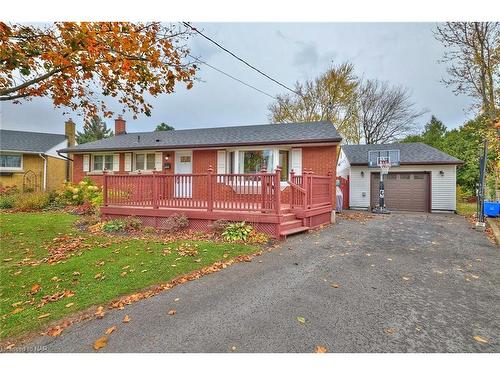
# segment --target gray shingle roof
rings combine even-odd
[[[227,127],[207,128],[153,132],[130,133],[79,145],[59,151],[66,152],[105,151],[177,148],[194,148],[241,145],[287,144],[298,143],[339,142],[342,138],[330,121],[316,122],[257,125]]]
[[[16,151],[37,152],[41,153],[45,152],[64,141],[67,137],[63,134],[56,134],[33,132],[8,130],[4,129],[0,129],[0,150],[5,151]]]
[[[400,150],[400,164],[462,164],[462,161],[424,143],[416,142],[414,143],[403,143],[381,144],[359,145],[345,145],[341,147],[351,165],[368,165],[368,151],[377,150]]]

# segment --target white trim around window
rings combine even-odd
[[[156,152],[138,152],[134,153],[133,160],[133,171],[150,172],[156,170],[156,166],[157,162]]]
[[[0,171],[7,172],[16,172],[23,171],[23,153],[6,153],[4,152],[0,154]]]
[[[101,173],[105,170],[108,171],[113,171],[115,164],[115,154],[111,153],[112,154],[106,153],[101,153],[97,154],[91,154],[91,165],[90,172],[96,172]]]

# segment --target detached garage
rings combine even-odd
[[[396,211],[410,211],[433,212],[443,211],[454,212],[456,208],[456,168],[462,161],[423,143],[396,143],[377,145],[346,145],[342,146],[337,169],[337,175],[348,180],[349,207],[353,209],[373,209],[378,203],[380,171],[376,163],[382,158],[390,159],[392,165],[388,175],[384,176],[385,190],[385,202],[388,209]]]

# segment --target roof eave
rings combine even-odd
[[[400,165],[459,165],[464,164],[464,162],[460,160],[458,161],[431,161],[411,162],[401,162]],[[366,163],[350,163],[351,166],[368,166],[368,165],[367,161]]]
[[[153,146],[149,145],[141,145],[125,147],[90,148],[82,149],[74,149],[68,148],[57,150],[57,152],[66,153],[82,153],[91,152],[114,151],[139,150],[152,149],[150,150],[159,149],[182,149],[191,148],[189,149],[204,148],[229,147],[244,146],[249,146],[256,145],[254,146],[271,145],[296,144],[306,144],[329,143],[339,143],[342,139],[340,136],[335,138],[327,138],[308,140],[278,141],[247,142],[233,143],[204,144],[202,145],[157,145]]]

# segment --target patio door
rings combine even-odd
[[[192,174],[192,151],[175,151],[175,162],[174,166],[175,170],[175,175],[177,175],[175,178],[175,198],[191,198],[192,194],[192,176],[184,176],[187,174]]]

